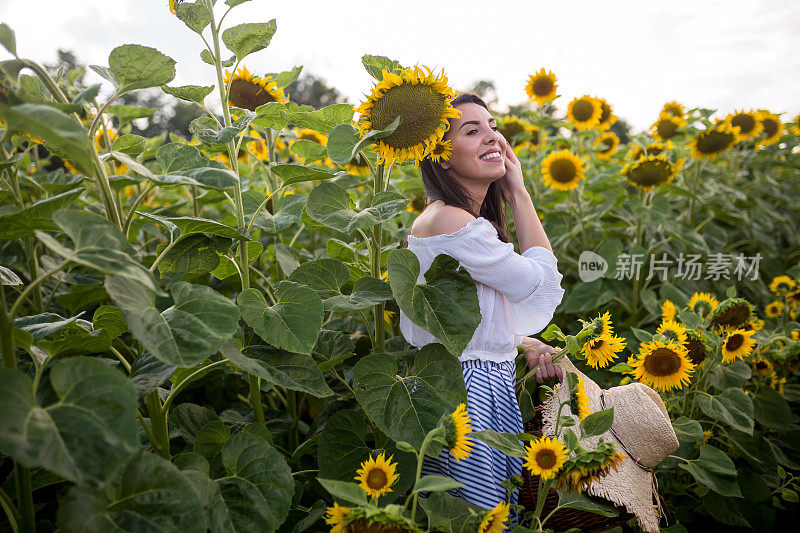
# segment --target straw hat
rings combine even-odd
[[[553,436],[559,404],[569,400],[569,387],[566,383],[566,372],[572,372],[584,379],[584,386],[592,413],[614,407],[614,419],[612,429],[602,435],[580,439],[581,444],[590,449],[594,449],[601,438],[614,443],[625,458],[617,468],[589,485],[587,493],[609,500],[637,516],[640,527],[647,533],[658,533],[661,510],[656,479],[653,470],[656,465],[680,446],[664,404],[657,392],[642,383],[633,383],[604,390],[574,367],[571,361],[565,358],[555,364],[562,366],[564,379],[561,385],[556,387],[556,394],[545,401],[543,416],[543,434]],[[569,416],[578,422],[577,416],[572,414],[568,403],[561,411],[562,416]]]

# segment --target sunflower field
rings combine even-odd
[[[276,20],[225,26],[225,14],[248,0],[168,1],[161,16],[175,16],[197,35],[198,48],[217,84],[174,86],[175,61],[154,48],[130,43],[110,50],[107,64],[90,67],[105,81],[84,87],[79,70],[49,72],[18,49],[12,27],[0,23],[0,506],[0,532],[70,531],[337,531],[527,532],[559,529],[558,514],[571,510],[615,520],[622,510],[587,494],[587,485],[614,469],[623,456],[608,441],[586,450],[576,439],[471,430],[459,356],[481,320],[475,284],[454,258],[440,254],[419,284],[419,262],[402,243],[425,200],[418,162],[449,158],[448,119],[459,116],[445,73],[369,54],[360,59],[374,82],[363,102],[315,108],[294,103],[283,92],[303,68],[267,73],[247,70],[253,54],[265,52],[277,30]],[[525,181],[563,272],[564,298],[542,338],[605,389],[637,380],[659,391],[681,446],[655,469],[666,531],[774,528],[798,518],[800,479],[800,216],[800,117],[769,111],[690,108],[672,100],[655,114],[651,130],[620,139],[611,102],[588,94],[561,104],[556,75],[539,66],[519,87],[530,99],[514,114],[492,111],[523,166]],[[448,477],[421,474],[422,459],[446,449],[463,459],[477,440],[524,459],[524,470],[539,479],[539,499],[532,505],[501,503],[489,510],[454,496],[461,484]],[[132,121],[146,121],[156,110],[119,103],[125,94],[155,87],[206,112],[191,123],[189,140],[171,133],[147,138],[130,133]],[[567,434],[600,435],[613,425],[613,412],[589,407],[581,381],[569,375],[574,398],[563,405],[581,420]],[[536,384],[519,348],[517,391],[525,422],[553,389]],[[443,341],[417,349],[406,342],[399,329],[399,311]],[[503,484],[511,495],[525,480],[514,475]],[[635,517],[607,527],[639,530]],[[543,512],[547,491],[556,494],[556,508]]]

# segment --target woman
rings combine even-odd
[[[529,337],[546,327],[563,296],[556,259],[523,181],[521,166],[508,142],[500,133],[485,103],[477,95],[461,93],[451,102],[461,113],[461,117],[452,119],[444,140],[452,142],[452,153],[446,161],[437,164],[427,157],[420,165],[429,204],[413,223],[408,239],[408,247],[418,258],[421,269],[418,282],[424,282],[424,274],[437,254],[444,253],[458,260],[476,282],[482,320],[460,358],[468,395],[467,409],[473,431],[492,429],[501,432],[522,433],[523,429],[519,405],[515,393],[517,346],[522,345],[530,368],[539,364],[536,374],[537,382],[561,378],[561,369],[553,365],[551,354],[555,348]],[[492,508],[501,501],[517,504],[518,490],[509,497],[501,482],[513,475],[521,475],[523,458],[509,456],[473,438],[474,444],[468,457],[457,461],[446,449],[436,458],[425,457],[422,474],[447,475],[466,485],[449,492],[481,507]],[[438,340],[432,334],[412,323],[401,311],[399,324],[404,337],[417,348]],[[517,254],[506,234],[505,203],[511,207],[522,254]]]

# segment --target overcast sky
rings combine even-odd
[[[719,110],[722,115],[743,108],[766,108],[789,122],[800,110],[800,3],[796,0],[675,0],[660,2],[643,0],[455,1],[419,0],[370,1],[316,0],[254,0],[236,8],[225,21],[226,25],[277,19],[277,32],[268,49],[250,56],[244,63],[253,74],[286,70],[298,64],[339,90],[354,104],[358,104],[373,86],[359,59],[365,53],[389,56],[408,66],[418,63],[445,70],[452,87],[464,90],[482,79],[495,81],[501,108],[528,100],[524,91],[528,75],[544,67],[556,74],[560,97],[555,104],[563,111],[573,97],[585,94],[606,98],[616,114],[637,129],[648,129],[664,103],[674,99],[689,107],[700,106]],[[109,51],[120,44],[135,43],[154,47],[177,61],[177,76],[171,85],[216,83],[213,68],[199,60],[202,41],[169,12],[167,0],[0,0],[0,19],[15,29],[19,55],[45,62],[55,61],[57,47],[73,50],[84,63],[107,65]],[[217,9],[227,7],[219,0]]]

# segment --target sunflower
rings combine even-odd
[[[716,159],[719,154],[731,148],[739,139],[738,133],[739,128],[723,121],[719,121],[703,131],[698,131],[696,136],[691,142],[691,154],[694,159],[707,159],[712,161]]]
[[[567,460],[558,479],[556,488],[574,492],[579,492],[595,481],[608,474],[612,469],[615,470],[626,457],[618,451],[613,443],[601,439],[594,451],[584,451]]]
[[[681,117],[674,116],[670,114],[662,112],[659,116],[658,120],[651,125],[651,133],[657,140],[665,141],[682,133],[677,130],[687,124],[687,120]]]
[[[771,388],[778,390],[779,394],[784,395],[784,386],[787,381],[785,377],[778,378],[776,373],[771,376],[771,380],[770,384]]]
[[[474,443],[470,438],[466,436],[472,429],[470,425],[471,420],[467,412],[465,403],[460,403],[452,414],[444,414],[440,422],[444,429],[444,438],[447,443],[446,445],[453,457],[458,461],[468,457],[470,450]]]
[[[772,362],[763,358],[759,358],[752,362],[753,370],[760,375],[764,375],[768,376],[774,373],[774,366]]]
[[[756,331],[760,331],[764,327],[765,323],[764,320],[760,319],[757,317],[752,317],[743,327],[743,329]]]
[[[716,298],[708,293],[703,292],[699,293],[695,292],[687,303],[687,307],[696,314],[703,316],[710,314],[717,306],[719,302]]]
[[[675,163],[670,162],[666,154],[659,155],[643,155],[634,163],[629,163],[625,165],[621,171],[621,174],[626,177],[631,184],[642,190],[647,191],[665,184],[672,181],[679,170],[683,167],[683,159]]]
[[[608,161],[617,150],[620,143],[619,137],[614,132],[607,131],[600,135],[595,142],[595,146],[603,146],[600,150],[595,151],[595,154],[599,159]]]
[[[671,116],[681,118],[685,118],[685,109],[683,105],[675,101],[671,101],[664,104],[661,112]]]
[[[662,321],[674,321],[676,316],[676,308],[674,304],[667,298],[662,305],[661,310]]]
[[[452,142],[449,140],[438,140],[430,145],[429,152],[429,156],[433,162],[448,161],[452,154]]]
[[[765,110],[760,110],[757,114],[758,119],[763,129],[764,138],[757,140],[759,147],[764,147],[776,143],[780,138],[783,133],[784,128],[780,119],[779,115],[771,113]]]
[[[408,206],[406,210],[407,212],[416,213],[420,213],[425,208],[426,202],[426,196],[416,196],[410,201]]]
[[[529,79],[525,89],[530,101],[534,101],[541,106],[556,97],[556,88],[558,87],[555,75],[551,72],[541,68],[539,72],[531,75],[529,75]]]
[[[176,14],[176,13],[175,9],[176,5],[180,4],[185,0],[169,0],[169,8],[172,14]]]
[[[351,161],[344,166],[345,170],[350,174],[356,176],[366,176],[370,175],[371,169],[369,163],[365,157],[358,153]]]
[[[578,156],[573,154],[568,150],[563,150],[556,152],[551,152],[542,162],[542,172],[545,185],[554,189],[565,191],[577,188],[579,182],[584,176],[583,160]]]
[[[327,516],[325,520],[325,523],[332,526],[331,533],[345,533],[347,530],[347,525],[345,522],[345,518],[351,513],[351,509],[341,506],[335,501],[333,507],[327,507]]]
[[[227,88],[229,85],[228,105],[254,111],[260,106],[270,102],[285,103],[288,99],[285,95],[282,88],[278,87],[276,82],[269,76],[261,77],[253,76],[245,66],[236,71],[233,75],[226,69],[224,83]]]
[[[713,435],[713,431],[709,429],[710,430],[704,430],[703,433],[703,443],[706,443]]]
[[[687,348],[671,341],[651,341],[640,345],[638,359],[632,363],[634,377],[649,386],[661,391],[681,388],[690,381],[690,376],[696,366],[689,361]]]
[[[578,417],[579,421],[582,421],[590,414],[589,399],[585,391],[585,385],[583,377],[579,377],[575,387],[570,397],[570,407],[572,414]]]
[[[498,123],[498,129],[505,139],[513,146],[517,146],[522,141],[515,142],[515,138],[519,135],[525,133],[530,133],[532,125],[530,122],[521,117],[505,115]]]
[[[674,341],[681,345],[685,344],[687,341],[687,335],[684,326],[672,320],[664,320],[658,328],[655,333],[663,335],[672,341]]]
[[[361,463],[361,469],[357,470],[358,475],[353,478],[360,482],[360,486],[364,489],[367,494],[371,496],[379,496],[392,491],[391,486],[399,476],[395,471],[398,464],[391,462],[393,456],[390,456],[387,461],[384,456],[385,452],[383,452],[376,458],[370,457],[365,461]]]
[[[773,278],[769,285],[769,290],[777,295],[783,295],[791,290],[795,288],[796,283],[794,279],[789,276],[785,275],[781,275]]]
[[[697,330],[686,330],[687,340],[685,344],[688,352],[688,356],[692,364],[698,365],[704,361],[711,351],[708,340],[703,333]]]
[[[755,331],[747,331],[743,329],[737,329],[730,332],[724,339],[722,349],[722,359],[723,363],[728,363],[738,359],[744,359],[751,353],[755,344],[755,340],[751,338]]]
[[[264,161],[269,161],[269,149],[267,143],[259,133],[255,130],[251,130],[249,134],[252,138],[253,136],[257,140],[247,143],[248,151],[258,159]]]
[[[617,120],[617,116],[612,113],[612,108],[604,98],[596,98],[595,99],[601,107],[601,115],[599,119],[599,122],[595,128],[600,131],[607,131]]]
[[[748,322],[753,315],[753,308],[747,301],[741,298],[731,298],[724,301],[720,304],[709,314],[709,318],[711,327],[725,329],[734,329],[742,326]]]
[[[486,512],[477,529],[477,533],[500,533],[504,531],[510,512],[510,504],[501,501],[492,509]]]
[[[786,294],[785,299],[788,306],[792,309],[796,310],[800,309],[800,287]]]
[[[318,132],[312,129],[306,128],[295,128],[294,131],[297,136],[297,140],[309,140],[317,143],[323,146],[327,146],[328,136]],[[291,149],[291,143],[290,146]]]
[[[427,74],[418,66],[413,68],[401,69],[395,74],[382,70],[382,80],[374,88],[368,99],[355,109],[360,115],[357,125],[363,135],[371,130],[381,130],[386,128],[400,115],[401,123],[393,133],[379,140],[377,150],[381,161],[402,163],[407,159],[413,159],[416,165],[423,159],[431,144],[441,139],[449,128],[448,119],[460,117],[461,112],[452,106],[453,91],[447,84],[447,79],[443,73],[435,77],[427,66]]]
[[[800,114],[798,114],[794,119],[794,123],[791,127],[791,132],[795,134],[796,135],[800,136]]]
[[[545,435],[538,439],[531,441],[526,449],[525,462],[522,464],[534,475],[538,475],[544,480],[550,479],[554,478],[563,465],[567,458],[568,451],[559,439],[552,439]]]
[[[580,98],[576,97],[568,104],[567,117],[576,129],[583,131],[592,129],[598,126],[602,112],[602,106],[596,99],[588,95],[585,95]]]
[[[109,148],[106,143],[104,132],[104,128],[100,127],[95,133],[94,138],[94,143],[96,151],[100,153],[107,151]],[[108,135],[109,139],[112,144],[118,137],[118,132],[112,127],[108,127]]]
[[[626,344],[623,338],[606,333],[603,333],[598,336],[596,336],[584,343],[582,347],[582,353],[586,358],[588,365],[595,369],[607,367],[613,359],[617,357],[618,353],[624,349]]]
[[[739,140],[746,140],[758,136],[763,129],[763,125],[759,120],[756,112],[752,110],[749,111],[741,110],[728,115],[725,120],[733,126],[737,126],[740,128],[739,133]]]

